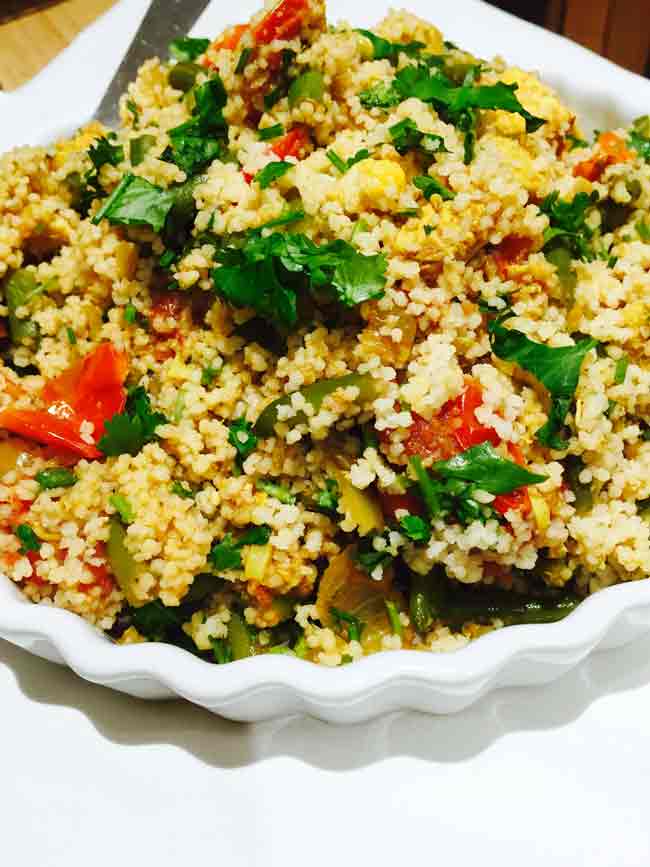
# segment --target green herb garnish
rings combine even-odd
[[[235,541],[230,533],[226,534],[221,542],[214,544],[208,556],[208,561],[216,572],[229,569],[239,569],[243,567],[243,563],[240,552],[242,547],[249,545],[266,545],[271,537],[271,528],[265,525],[252,527]]]
[[[451,200],[455,197],[456,193],[448,188],[437,179],[429,176],[416,176],[413,180],[413,184],[421,191],[426,199],[430,200],[433,195],[438,195],[444,200]]]
[[[120,494],[112,494],[109,498],[109,503],[116,511],[119,515],[121,520],[124,524],[131,524],[135,519],[135,513],[132,506],[127,498]]]
[[[275,161],[270,163],[263,169],[255,175],[255,181],[259,184],[261,189],[266,189],[274,182],[284,176],[290,169],[294,167],[294,164],[286,161]]]
[[[244,461],[257,447],[258,437],[253,433],[252,424],[242,417],[229,423],[228,428],[229,428],[228,441],[237,451],[240,463]]]
[[[19,525],[15,528],[14,533],[21,542],[20,553],[25,554],[29,552],[35,552],[39,551],[42,543],[30,525],[24,523]]]
[[[167,419],[162,413],[151,411],[150,400],[143,387],[139,386],[131,390],[128,395],[125,411],[115,415],[105,423],[105,432],[98,444],[98,448],[107,456],[116,456],[122,454],[137,454],[144,445],[157,439],[156,432],[157,426],[167,423]]]
[[[76,483],[77,479],[76,475],[69,469],[61,467],[53,467],[41,471],[36,474],[36,480],[42,490],[50,490],[50,489],[71,487]]]
[[[201,55],[206,52],[210,44],[210,40],[205,38],[181,37],[173,40],[169,46],[170,55],[179,62],[191,62],[197,59]]]

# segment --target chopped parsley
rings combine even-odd
[[[76,475],[68,468],[60,467],[53,467],[41,471],[36,474],[36,480],[42,490],[50,490],[50,489],[70,487],[76,483],[77,479]]]
[[[420,151],[428,156],[432,156],[438,153],[448,152],[444,140],[441,135],[421,132],[413,120],[407,118],[388,128],[393,145],[400,155],[404,155],[412,150]]]
[[[205,38],[181,37],[173,40],[169,46],[170,55],[176,60],[180,62],[191,62],[195,60],[207,50],[210,44],[210,40]]]
[[[589,145],[587,141],[576,136],[572,134],[566,134],[565,139],[569,144],[569,151],[571,151],[588,147]]]
[[[551,399],[551,406],[547,423],[536,432],[537,439],[544,445],[556,449],[566,448],[567,442],[559,436],[572,403],[578,383],[583,362],[588,352],[599,345],[596,339],[586,338],[571,346],[559,347],[551,347],[531,340],[524,334],[514,329],[506,329],[500,321],[496,320],[489,325],[491,334],[492,350],[498,358],[516,363],[519,367],[533,375],[547,391]]]
[[[449,515],[453,515],[463,524],[469,524],[475,521],[485,522],[495,514],[491,507],[481,504],[473,498],[473,494],[479,487],[475,484],[455,479],[443,480],[432,477],[423,466],[420,457],[412,457],[411,462],[422,497],[425,503],[430,519],[441,519]]]
[[[126,103],[126,108],[131,114],[133,118],[133,125],[136,130],[139,126],[140,118],[140,113],[136,105],[133,100],[129,99]]]
[[[124,320],[126,324],[131,325],[135,324],[137,317],[137,309],[132,303],[128,303],[124,309]]]
[[[120,494],[112,494],[109,498],[109,503],[116,511],[124,524],[131,524],[135,519],[135,513],[132,506],[127,498]]]
[[[338,155],[335,151],[329,150],[325,153],[328,159],[341,174],[345,174],[348,170],[358,163],[368,159],[371,157],[371,152],[367,149],[361,149],[353,156],[345,160]]]
[[[296,498],[287,487],[268,480],[260,479],[256,483],[256,488],[264,492],[270,496],[276,499],[280,502],[287,505],[294,505],[296,502]]]
[[[569,251],[573,257],[585,261],[591,261],[596,257],[591,245],[594,232],[588,225],[586,221],[590,208],[598,201],[600,195],[595,191],[590,194],[583,192],[577,193],[571,201],[560,199],[558,191],[554,191],[543,200],[539,209],[548,216],[550,225],[544,232],[544,252],[557,249],[558,243]]]
[[[175,479],[170,486],[170,491],[174,494],[184,499],[194,499],[195,493],[191,488],[187,487],[181,482]]]
[[[624,355],[616,361],[614,380],[615,385],[620,385],[624,383],[630,362],[628,355]]]
[[[30,525],[24,523],[19,525],[15,528],[14,533],[21,542],[20,553],[25,554],[29,552],[38,552],[42,543]]]
[[[638,152],[640,157],[647,162],[650,162],[650,116],[646,115],[638,118],[634,121],[628,137],[628,145]]]
[[[167,419],[162,413],[152,411],[149,398],[142,386],[138,386],[129,392],[124,412],[115,415],[105,423],[105,432],[98,444],[98,448],[107,456],[116,456],[122,454],[136,455],[144,445],[157,439],[155,431],[157,426],[167,423]]]
[[[282,124],[279,123],[272,126],[257,130],[261,141],[269,141],[284,135],[285,130]]]
[[[328,512],[336,512],[338,505],[340,493],[338,484],[336,480],[328,477],[325,481],[325,487],[317,491],[314,502],[319,509]]]
[[[451,200],[455,197],[456,193],[448,188],[437,179],[429,176],[416,176],[413,180],[413,184],[421,191],[426,199],[430,200],[433,195],[438,195],[444,200]]]
[[[369,30],[363,29],[359,29],[356,31],[362,35],[371,42],[373,50],[373,60],[379,60],[386,59],[390,61],[392,65],[398,65],[400,52],[410,57],[417,57],[426,46],[424,43],[416,41],[408,43],[395,43],[378,36]]]
[[[219,76],[213,76],[210,80],[193,89],[195,105],[190,119],[169,131],[170,146],[162,156],[180,167],[188,176],[192,176],[214,160],[224,154],[228,133],[228,127],[222,112],[228,100],[225,89]]]
[[[77,340],[76,335],[72,328],[68,325],[66,328],[66,334],[69,344],[73,346],[77,344]]]
[[[340,631],[345,629],[347,633],[347,637],[348,641],[360,641],[364,629],[366,624],[362,622],[355,616],[347,612],[341,610],[335,607],[330,607],[330,614],[334,621],[336,629]]]
[[[271,537],[271,528],[265,525],[252,527],[235,541],[231,533],[226,534],[221,542],[213,544],[212,548],[208,556],[208,562],[216,572],[229,569],[240,569],[243,565],[240,550],[246,545],[266,545]]]
[[[383,254],[364,256],[344,240],[318,245],[305,235],[278,232],[264,236],[257,230],[248,234],[243,246],[226,248],[216,254],[216,259],[222,263],[221,267],[213,269],[212,278],[219,293],[235,306],[252,308],[263,318],[271,321],[285,329],[294,328],[298,320],[298,292],[328,289],[343,305],[351,307],[383,295],[387,262]]]
[[[432,69],[426,65],[408,65],[397,72],[392,82],[380,84],[360,94],[361,104],[367,108],[390,108],[411,97],[433,104],[443,119],[455,125],[465,135],[465,162],[470,163],[473,157],[479,110],[502,110],[518,114],[524,118],[527,132],[534,132],[544,124],[546,120],[534,116],[523,107],[515,95],[518,85],[501,82],[491,85],[476,85],[473,79],[475,70],[470,72],[461,86],[456,86],[437,68]]]
[[[257,436],[253,433],[253,425],[243,417],[229,423],[228,428],[229,428],[228,441],[237,451],[240,464],[254,451],[257,446],[258,440]]]
[[[261,189],[267,189],[271,184],[285,175],[295,165],[286,161],[273,161],[255,175],[255,180],[259,185]]]
[[[215,368],[211,363],[202,369],[200,385],[206,388],[211,388],[215,380],[219,375],[222,368],[222,364]]]
[[[436,462],[431,466],[434,472],[446,479],[474,483],[482,490],[495,495],[506,494],[524,486],[538,484],[546,480],[546,476],[532,473],[517,463],[500,456],[489,441],[470,448],[445,461]]]
[[[117,167],[124,159],[124,149],[122,145],[113,145],[106,136],[95,141],[88,151],[88,156],[97,172],[106,164]]]
[[[431,534],[431,528],[427,521],[421,517],[416,515],[406,515],[399,519],[399,525],[402,533],[410,540],[417,543],[425,543],[429,541]]]
[[[91,221],[97,226],[104,218],[114,224],[132,226],[149,226],[156,232],[161,232],[167,216],[175,201],[174,193],[151,184],[143,178],[127,173]]]

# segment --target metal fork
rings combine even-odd
[[[134,79],[141,64],[150,57],[166,55],[168,46],[173,39],[187,35],[211,0],[153,0],[127,52],[93,116],[107,127],[116,127],[119,122],[118,104],[120,96],[125,92],[129,83]]]

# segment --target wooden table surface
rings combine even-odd
[[[115,0],[64,0],[41,11],[32,13],[6,24],[0,25],[0,89],[12,90],[31,78],[68,45],[79,32],[114,4]]]

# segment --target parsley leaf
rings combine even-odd
[[[407,118],[388,128],[393,145],[401,156],[412,150],[421,150],[427,155],[433,155],[437,153],[448,152],[444,140],[441,135],[421,132],[413,120]]]
[[[267,189],[271,184],[285,175],[290,169],[294,167],[292,163],[285,161],[273,161],[255,175],[255,180],[259,185],[261,189]]]
[[[259,479],[256,484],[256,488],[266,493],[280,502],[287,505],[294,505],[296,502],[296,498],[287,487],[276,483],[269,480]]]
[[[420,457],[412,457],[411,462],[421,494],[431,519],[440,519],[452,514],[461,523],[466,525],[475,521],[485,522],[490,518],[495,517],[495,513],[491,506],[483,505],[473,498],[473,494],[480,486],[474,483],[455,479],[442,480],[431,476],[423,466]]]
[[[243,567],[240,549],[246,545],[266,545],[271,537],[271,529],[266,525],[252,527],[235,541],[231,533],[226,534],[221,542],[214,544],[208,556],[208,560],[214,570],[219,571],[230,569],[239,569]]]
[[[574,397],[585,357],[590,350],[598,346],[598,341],[589,337],[571,346],[559,347],[550,347],[531,340],[524,334],[514,329],[507,329],[496,319],[490,326],[493,353],[499,358],[516,363],[524,370],[532,374],[546,389],[551,399],[551,406],[547,423],[537,431],[536,436],[541,443],[551,448],[564,449],[568,443],[558,435],[562,427]]]
[[[223,155],[228,134],[228,127],[222,112],[227,102],[227,95],[222,81],[219,76],[214,76],[210,80],[194,89],[195,105],[190,119],[169,131],[170,147],[164,156],[177,165],[191,177],[215,159]]]
[[[614,381],[615,385],[620,385],[624,383],[630,362],[628,355],[623,355],[616,363]]]
[[[260,316],[286,328],[293,328],[298,321],[297,298],[299,292],[319,288],[331,288],[340,302],[347,306],[353,306],[367,300],[383,296],[387,263],[385,255],[364,256],[343,240],[319,245],[303,234],[275,233],[264,236],[258,231],[249,234],[243,246],[227,248],[217,253],[216,258],[224,264],[212,270],[212,278],[218,291],[233,305],[254,308]]]
[[[124,149],[122,145],[114,145],[105,137],[101,137],[95,141],[88,151],[88,156],[97,172],[105,164],[116,166],[124,160]]]
[[[569,142],[569,151],[572,151],[576,149],[580,149],[588,147],[588,142],[572,134],[565,135],[565,140]]]
[[[630,131],[627,144],[635,150],[636,150],[640,157],[650,163],[650,117],[646,115],[634,120],[633,127]]]
[[[357,31],[371,42],[373,49],[373,59],[376,60],[388,59],[393,65],[397,65],[400,53],[404,53],[410,57],[416,57],[426,46],[424,43],[415,41],[408,43],[394,43],[379,36],[368,30],[362,29],[357,29]]]
[[[593,231],[587,224],[586,219],[589,210],[598,200],[600,195],[595,191],[590,194],[581,191],[570,201],[560,200],[558,191],[554,191],[543,200],[540,206],[540,211],[549,217],[549,226],[544,233],[544,252],[555,249],[557,240],[562,238],[562,245],[566,247],[573,256],[584,261],[593,261],[595,255],[590,245],[593,235]]]
[[[184,499],[194,499],[195,495],[194,491],[187,487],[181,482],[177,480],[174,480],[170,487],[171,492],[176,495]]]
[[[53,467],[41,471],[36,474],[36,480],[42,490],[47,490],[64,487],[70,487],[76,484],[77,478],[71,470],[61,467]]]
[[[336,512],[338,505],[340,493],[338,484],[336,480],[332,478],[325,479],[325,488],[319,490],[316,495],[315,499],[315,503],[318,508],[326,512]]]
[[[19,525],[15,528],[14,533],[21,542],[20,553],[25,554],[32,551],[35,552],[39,550],[42,543],[30,525],[24,523]]]
[[[174,194],[150,183],[143,178],[128,173],[122,179],[120,183],[93,218],[92,222],[97,225],[105,218],[114,224],[133,226],[149,226],[156,232],[161,232],[168,214],[174,203]]]
[[[429,541],[431,534],[431,529],[428,523],[422,517],[415,515],[408,515],[400,518],[399,523],[401,530],[407,538],[414,542],[425,543]]]
[[[206,38],[181,37],[173,40],[169,46],[170,55],[179,62],[190,62],[195,60],[209,48],[210,40]]]
[[[546,476],[532,473],[515,462],[501,457],[488,441],[470,448],[448,460],[436,462],[432,466],[433,471],[447,479],[465,481],[475,483],[480,489],[495,495],[505,494],[524,486],[538,484],[546,480]]]
[[[335,151],[331,150],[326,152],[326,156],[339,172],[344,174],[356,164],[370,158],[372,153],[366,148],[360,150],[353,156],[346,160],[340,157]]]
[[[229,429],[228,442],[237,449],[239,461],[242,462],[254,451],[257,446],[258,440],[257,436],[253,433],[252,424],[242,417],[231,422],[228,426]]]
[[[98,448],[107,456],[116,456],[122,454],[137,454],[145,444],[153,441],[157,438],[155,431],[157,426],[168,422],[163,413],[151,411],[150,400],[143,387],[139,386],[130,391],[127,400],[125,411],[115,415],[105,423],[105,432],[98,444]]]
[[[437,179],[429,176],[416,176],[413,180],[413,184],[420,189],[427,200],[430,200],[433,195],[438,195],[444,200],[451,200],[455,197],[456,193],[448,188]]]

